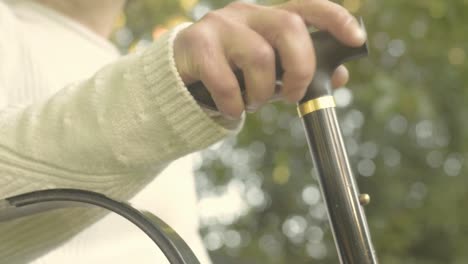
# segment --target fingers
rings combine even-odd
[[[281,59],[281,65],[284,70],[282,96],[290,102],[296,102],[304,96],[305,90],[308,85],[311,81],[315,70],[315,55],[309,33],[303,20],[299,15],[283,10],[268,8],[263,8],[257,12],[257,16],[250,16],[247,22],[250,27],[264,37],[273,48],[277,50]]]
[[[236,119],[241,116],[245,108],[237,79],[225,54],[223,44],[216,32],[206,27],[202,24],[200,24],[190,30],[192,32],[186,33],[185,37],[191,40],[190,45],[185,47],[192,56],[192,61],[197,62],[192,65],[192,78],[201,80],[211,95],[219,111],[226,117],[232,119]]]
[[[332,80],[331,80],[333,89],[334,88],[338,88],[343,86],[348,82],[349,78],[349,73],[346,67],[342,65],[335,70],[335,71],[332,76]]]
[[[273,49],[263,37],[245,25],[234,22],[222,15],[214,12],[209,16],[204,18],[206,23],[213,25],[218,28],[220,43],[223,48],[223,54],[230,65],[241,70],[243,74],[245,87],[246,97],[245,107],[249,111],[253,112],[268,101],[273,95],[276,81],[275,70],[275,54]],[[237,115],[242,112],[243,109],[230,109],[229,111]],[[238,108],[241,105],[236,102]],[[216,93],[216,88],[212,91]]]
[[[311,25],[319,29],[328,31],[342,42],[351,46],[358,46],[363,45],[366,39],[366,35],[355,18],[343,7],[330,1],[320,0],[294,0],[277,6],[275,7],[292,12],[300,15],[307,25]]]
[[[238,20],[245,23],[256,32],[263,36],[280,55],[282,67],[284,69],[282,97],[291,102],[296,102],[302,98],[308,85],[312,79],[315,69],[315,55],[308,30],[306,25],[313,25],[320,29],[329,31],[342,41],[350,45],[362,45],[365,40],[365,36],[357,21],[346,9],[332,2],[321,0],[303,0],[301,1],[291,1],[274,8],[264,7],[247,4],[237,3],[235,7],[244,11],[242,15],[235,13]],[[334,85],[340,86],[347,82],[348,74],[346,68],[340,68],[333,79]]]
[[[219,111],[226,117],[230,119],[238,119],[242,114],[245,108],[241,94],[238,82],[228,63],[224,58],[220,57],[219,60],[215,63],[211,60],[206,60],[204,64],[201,68],[201,73],[200,78],[210,93]]]
[[[243,73],[246,93],[246,110],[250,112],[254,112],[262,105],[268,102],[274,93],[276,80],[275,71],[275,53],[273,48],[264,38],[254,31],[244,26],[233,25],[233,30],[230,31],[229,37],[225,38],[227,40],[225,44],[227,57],[231,60],[234,65],[241,69]]]

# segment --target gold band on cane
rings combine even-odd
[[[336,104],[334,99],[333,96],[324,96],[311,100],[310,100],[298,106],[298,112],[300,117],[302,117],[308,114],[321,109],[328,108],[336,107]]]

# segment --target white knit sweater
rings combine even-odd
[[[233,132],[214,118],[207,116],[190,95],[180,78],[174,65],[172,44],[179,27],[167,33],[141,54],[130,55],[116,60],[117,52],[110,44],[76,23],[52,11],[33,3],[18,1],[0,2],[0,132],[0,198],[34,190],[59,187],[87,189],[103,193],[119,200],[128,200],[143,188],[172,161],[186,154],[206,147]],[[102,216],[90,210],[74,209],[60,211],[0,224],[0,263],[27,263],[67,240]],[[184,202],[174,201],[171,210],[183,210]],[[179,179],[175,178],[172,185],[176,189]],[[159,199],[156,192],[154,199]]]

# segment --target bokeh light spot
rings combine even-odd
[[[353,98],[353,96],[350,90],[351,89],[349,89],[345,87],[341,87],[343,88],[336,89],[334,92],[334,96],[336,104],[339,107],[345,107],[349,106],[352,102]]]
[[[210,231],[209,233],[205,235],[204,239],[204,243],[208,250],[213,251],[214,251],[222,247],[223,245],[222,236],[220,232],[216,231]]]
[[[236,248],[240,246],[241,244],[241,237],[240,233],[235,230],[229,230],[223,233],[224,237],[223,235],[224,243],[227,247],[233,248]]]
[[[307,222],[304,217],[296,215],[291,217],[290,217],[283,223],[282,230],[285,235],[293,242],[297,243],[302,241],[304,237],[304,233],[307,227]]]
[[[458,176],[461,170],[462,166],[462,159],[461,155],[457,154],[451,154],[446,159],[443,167],[445,172],[448,176]]]
[[[376,167],[375,162],[369,159],[362,159],[358,164],[358,172],[363,176],[368,177],[373,175],[375,171]]]
[[[277,184],[282,185],[288,182],[289,181],[290,173],[289,169],[287,166],[281,165],[276,167],[275,168],[273,171],[273,181]]]
[[[306,247],[306,251],[309,256],[315,259],[322,259],[326,257],[327,255],[327,249],[323,243],[321,243],[309,242]]]
[[[391,56],[396,57],[401,57],[404,53],[406,49],[406,46],[404,41],[399,39],[397,39],[389,42],[388,47],[388,52]]]
[[[318,203],[320,199],[320,192],[316,186],[310,185],[306,187],[305,187],[302,192],[302,198],[305,203],[309,205],[314,205]]]
[[[425,37],[426,34],[428,30],[428,26],[426,21],[422,19],[416,19],[410,26],[410,33],[414,38],[419,39]]]
[[[448,54],[448,59],[450,64],[455,65],[460,65],[464,64],[466,58],[466,54],[464,50],[464,49],[456,47],[454,48],[449,49]]]

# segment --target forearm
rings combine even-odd
[[[125,171],[144,166],[152,166],[156,163],[168,161],[192,151],[205,147],[225,136],[229,131],[218,125],[209,118],[195,102],[182,83],[177,73],[172,59],[171,34],[168,34],[140,55],[128,56],[98,72],[94,77],[62,89],[59,93],[43,102],[23,108],[3,112],[0,119],[0,145],[28,158],[76,171],[90,170],[94,172],[103,173]]]

